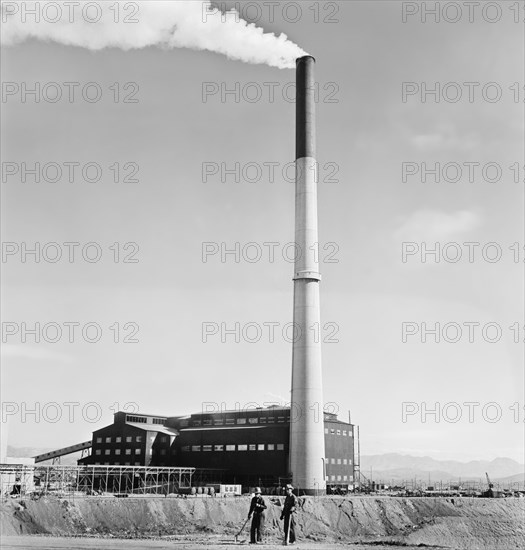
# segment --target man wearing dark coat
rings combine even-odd
[[[250,544],[254,544],[263,542],[264,531],[265,511],[267,507],[263,498],[261,495],[261,490],[258,486],[255,490],[255,496],[252,498],[248,518],[252,518],[250,533]]]
[[[292,485],[288,484],[286,487],[286,496],[280,519],[284,521],[284,530],[285,536],[283,545],[294,544],[296,539],[295,534],[295,522],[294,515],[297,505],[297,498],[294,494]]]

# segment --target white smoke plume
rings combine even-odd
[[[153,1],[119,2],[117,8],[114,2],[71,2],[58,1],[48,2],[8,1],[2,2],[2,45],[13,45],[29,39],[35,39],[96,50],[113,47],[124,50],[137,49],[153,46],[168,48],[188,48],[196,50],[206,50],[226,55],[229,59],[258,64],[265,64],[283,69],[295,67],[295,59],[306,54],[301,48],[289,40],[285,34],[265,33],[263,29],[242,19],[235,10],[223,12],[209,0],[173,0]]]

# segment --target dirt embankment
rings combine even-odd
[[[525,499],[414,498],[362,497],[345,498],[325,497],[321,498],[301,498],[297,520],[299,537],[310,541],[343,542],[357,542],[419,545],[472,550],[477,549],[504,550],[525,547]],[[63,536],[156,537],[169,535],[222,536],[234,536],[246,518],[250,499],[195,498],[191,499],[161,498],[142,498],[124,499],[91,497],[72,500],[45,498],[40,500],[10,501],[1,504],[1,535],[44,534]],[[266,524],[269,540],[279,540],[283,523],[279,521],[282,501],[274,497],[266,497],[268,505]]]

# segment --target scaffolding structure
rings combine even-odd
[[[51,465],[0,465],[0,489],[3,497],[14,496],[38,498],[51,495],[65,497],[99,495],[126,496],[149,496],[175,494],[191,488],[195,468],[128,466],[98,465],[74,466]]]

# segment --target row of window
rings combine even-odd
[[[286,450],[284,444],[277,443],[279,444],[268,443],[268,444],[261,443],[259,444],[227,444],[182,446],[181,450],[184,452],[197,452],[204,451],[202,452],[219,451],[264,451],[275,451],[273,450],[282,451]]]
[[[142,450],[141,448],[137,448],[133,449],[129,448],[124,449],[125,453],[123,454],[128,455],[134,454],[136,455],[140,455]],[[112,450],[108,449],[104,449],[104,455],[109,455],[113,453],[116,455],[120,455],[121,453],[121,449],[116,449]],[[95,452],[96,455],[100,455],[102,454],[102,450],[100,449],[96,449]],[[150,453],[151,455],[151,451],[150,449]]]
[[[126,422],[143,423],[148,423],[148,421],[148,417],[126,415]],[[149,423],[156,424],[164,425],[166,418],[150,418],[150,422]]]
[[[326,464],[330,464],[335,465],[335,464],[340,465],[352,465],[352,459],[348,458],[342,458],[344,459],[339,458],[335,459],[336,458],[325,458]]]
[[[329,476],[326,476],[326,481],[353,481],[353,477],[351,474],[350,476],[344,475],[343,476],[339,475],[333,475]]]
[[[212,420],[213,419],[193,420],[192,425],[196,427],[203,426],[211,426],[212,424],[217,426],[228,425],[264,424],[281,423],[289,422],[289,416],[272,416],[268,417],[254,417],[230,418],[222,419],[220,418]],[[187,421],[183,421],[180,426],[188,425]]]
[[[325,434],[335,435],[352,436],[352,431],[350,430],[345,430],[335,429],[331,429],[325,428]]]
[[[143,438],[142,434],[137,436],[125,436],[125,442],[128,443],[132,442],[133,440],[136,442],[143,442]],[[104,437],[106,438],[98,437],[96,439],[96,443],[102,443],[104,438],[104,443],[112,443],[112,437],[110,436]],[[169,442],[169,436],[162,436],[158,439],[161,443],[165,443]],[[121,443],[123,437],[119,436],[114,437],[115,443]],[[154,440],[156,437],[151,438]]]

